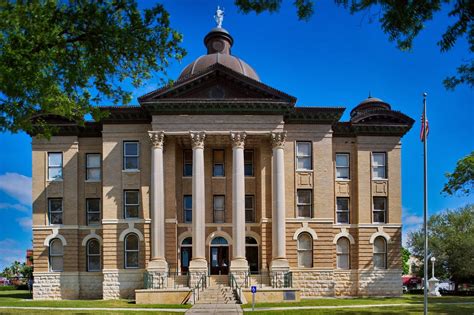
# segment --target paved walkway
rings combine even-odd
[[[196,304],[184,314],[189,315],[197,315],[201,314],[202,315],[206,314],[217,315],[224,315],[243,314],[242,307],[238,304]]]

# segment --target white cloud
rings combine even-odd
[[[0,176],[0,190],[4,192],[17,200],[24,205],[31,206],[32,198],[32,182],[31,178],[17,173],[6,173]]]
[[[0,270],[10,265],[16,260],[21,262],[25,262],[26,252],[26,248],[21,249],[21,245],[18,241],[11,239],[0,240]]]
[[[403,218],[403,224],[408,225],[420,224],[423,223],[423,217],[414,215],[410,215]]]
[[[23,230],[27,231],[31,231],[32,227],[32,219],[29,217],[25,217],[21,218],[17,218],[16,220],[23,229]]]
[[[4,203],[0,203],[0,209],[14,209],[23,212],[29,212],[30,210],[30,208],[24,205],[20,204],[14,204]]]

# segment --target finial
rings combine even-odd
[[[368,98],[372,98],[370,89],[369,92]]]
[[[221,9],[220,6],[217,6],[216,12],[214,16],[214,17],[216,24],[217,28],[222,28],[222,24],[224,17],[224,8]]]
[[[429,94],[425,92],[424,91],[423,95],[426,99],[426,96]]]

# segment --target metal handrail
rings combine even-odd
[[[232,273],[229,274],[230,285],[233,290],[235,290],[237,297],[239,303],[242,303],[242,297],[241,299],[242,293],[242,289],[239,285],[237,281]]]
[[[195,304],[198,299],[199,301],[200,295],[200,291],[206,288],[207,288],[207,278],[206,274],[202,274],[201,277],[196,285],[193,289],[193,304]],[[197,294],[197,300],[196,297],[196,292]]]

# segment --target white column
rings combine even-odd
[[[204,156],[204,141],[206,136],[204,132],[190,132],[190,136],[192,144],[193,154],[192,194],[192,228],[193,256],[190,265],[190,272],[192,269],[203,270],[207,270],[207,264],[205,256],[205,191]]]
[[[167,264],[165,258],[165,218],[164,195],[164,183],[163,154],[164,132],[160,131],[149,131],[149,136],[152,143],[151,160],[151,238],[151,260],[148,265],[147,269],[159,269],[163,271],[167,271]]]
[[[231,271],[247,271],[248,267],[245,254],[245,186],[244,163],[244,149],[246,134],[245,132],[231,132],[230,136],[231,138],[233,150],[232,179],[232,216],[233,238],[233,256],[231,264]]]
[[[286,257],[286,236],[285,207],[285,178],[284,171],[285,167],[284,162],[284,145],[286,138],[286,132],[280,132],[276,133],[272,133],[271,136],[273,150],[272,161],[272,250],[272,258],[271,269],[288,269],[289,266]]]

